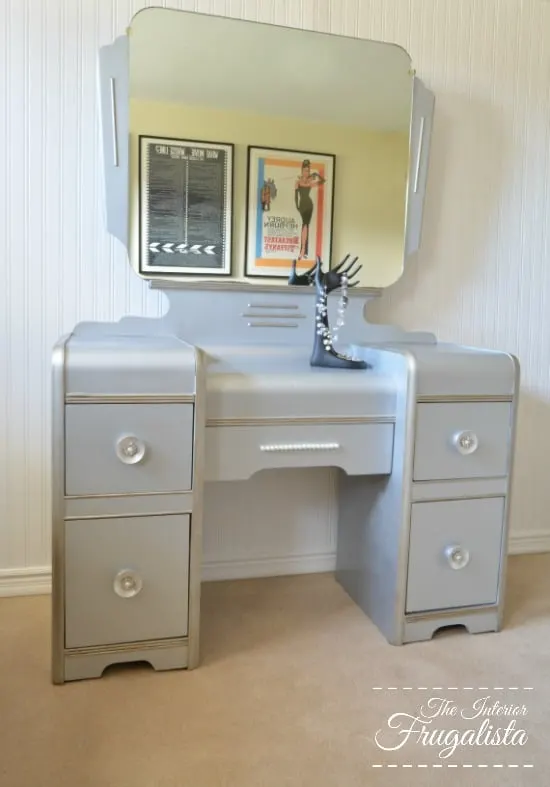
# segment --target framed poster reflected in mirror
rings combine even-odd
[[[233,144],[146,136],[140,135],[139,140],[139,226],[140,272],[179,275],[230,276],[233,214]]]
[[[248,168],[245,259],[245,275],[253,277],[288,278],[293,260],[297,260],[297,270],[308,269],[319,255],[329,266],[331,257],[335,168],[335,155],[304,150],[293,150],[248,146]]]

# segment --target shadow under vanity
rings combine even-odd
[[[400,278],[409,258],[419,250],[434,98],[416,74],[407,53],[396,45],[165,9],[149,8],[134,16],[126,33],[99,52],[107,228],[123,245],[134,273],[165,293],[170,308],[162,319],[127,316],[118,323],[80,323],[56,344],[53,355],[53,503],[52,682],[99,677],[111,663],[147,661],[157,670],[200,666],[200,600],[205,484],[246,482],[261,471],[332,468],[337,475],[336,579],[393,646],[428,639],[443,626],[462,625],[471,633],[498,631],[502,624],[510,494],[519,380],[518,361],[509,354],[442,343],[431,333],[406,333],[396,326],[369,325],[365,315],[368,302]],[[197,66],[206,46],[215,54],[210,71]]]

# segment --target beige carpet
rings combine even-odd
[[[410,785],[548,786],[550,779],[550,555],[514,557],[510,565],[506,630],[492,635],[443,634],[431,642],[397,648],[388,645],[329,575],[208,584],[203,588],[203,666],[194,672],[156,673],[145,667],[115,668],[99,680],[52,686],[49,673],[49,597],[0,599],[0,784],[4,787],[316,787],[352,787]],[[388,729],[388,718],[395,713],[417,714],[435,696],[452,701],[458,715],[435,718],[428,727],[445,731],[481,728],[482,718],[464,720],[473,703],[483,696],[526,706],[527,714],[516,719],[517,728],[527,732],[525,745],[461,745],[447,760],[438,756],[441,748],[409,739],[400,749],[385,752],[374,742],[378,729],[382,746],[399,745],[399,729]],[[494,717],[491,724],[506,727],[512,718]],[[508,687],[533,687],[531,692],[510,691]],[[429,692],[417,687],[445,687]]]

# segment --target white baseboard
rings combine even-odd
[[[218,560],[206,561],[203,565],[203,581],[217,581],[328,572],[334,571],[335,565],[335,553],[309,555],[285,556],[270,558],[235,560]],[[41,566],[11,569],[0,569],[0,597],[50,594],[51,590],[51,566]],[[550,552],[550,531],[531,531],[509,537],[509,554],[514,555]]]
[[[535,530],[516,535],[511,534],[509,538],[509,546],[508,553],[512,555],[542,553],[550,552],[550,532],[547,530]]]
[[[202,581],[216,581],[327,572],[333,571],[335,567],[335,554],[291,556],[273,558],[211,561],[203,563]],[[0,597],[51,594],[51,568],[47,566],[12,569],[0,569]]]
[[[42,566],[40,567],[30,567],[10,569],[0,569],[0,597],[50,594],[51,590],[51,566]]]
[[[336,557],[334,553],[327,554],[288,556],[273,558],[234,560],[206,561],[203,564],[202,581],[219,581],[233,579],[240,579],[303,574],[329,572],[335,570]]]

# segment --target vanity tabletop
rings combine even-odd
[[[205,349],[206,362],[207,420],[290,418],[341,419],[386,417],[395,415],[396,386],[391,377],[371,370],[345,370],[310,367],[309,362],[310,348],[252,346],[222,347]]]

